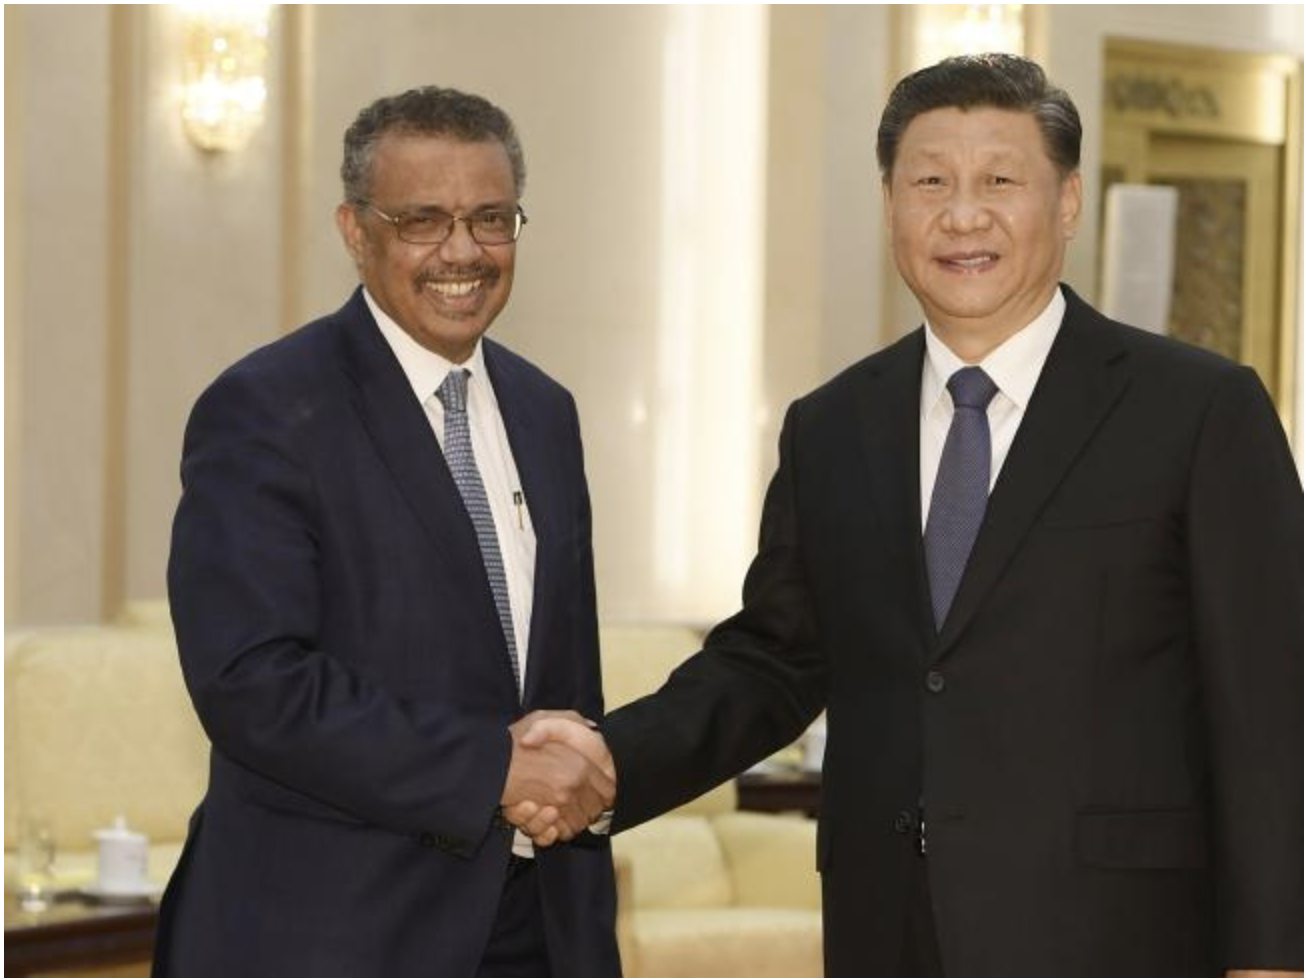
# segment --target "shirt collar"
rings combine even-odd
[[[1058,332],[1067,305],[1059,286],[1047,305],[1036,318],[988,354],[979,364],[994,382],[1003,396],[1023,411],[1029,402],[1048,354]],[[926,321],[926,355],[922,378],[922,413],[928,415],[937,405],[946,389],[946,383],[953,373],[967,365],[936,335],[932,326]]]
[[[410,335],[382,310],[365,287],[364,298],[382,334],[395,354],[419,402],[425,404],[435,393],[451,370],[461,368],[468,370],[472,378],[486,378],[486,373],[482,343],[479,337],[471,356],[463,364],[456,364],[417,343]]]

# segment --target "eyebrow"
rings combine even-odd
[[[500,201],[477,205],[465,212],[467,214],[479,214],[488,212],[515,211],[518,206],[516,202],[506,202]],[[434,213],[447,214],[453,214],[449,209],[437,204],[424,203],[400,208],[400,213],[421,215]]]

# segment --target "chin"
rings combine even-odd
[[[953,289],[940,291],[933,306],[951,316],[970,318],[990,316],[1003,306],[1004,297],[994,295],[991,289]]]

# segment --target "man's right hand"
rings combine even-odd
[[[505,818],[528,834],[538,846],[547,846],[559,840],[568,841],[588,828],[615,800],[615,769],[601,737],[575,712],[540,712],[529,714],[509,727],[514,742],[507,780],[501,801]]]

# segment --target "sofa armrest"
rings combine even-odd
[[[799,816],[775,815],[740,811],[712,817],[718,841],[722,849],[733,887],[736,905],[750,907],[792,908],[819,910],[821,906],[820,878],[816,870],[816,822]]]
[[[707,816],[667,814],[614,836],[612,842],[613,854],[632,862],[631,891],[631,909],[710,908],[734,904],[730,878],[713,823]]]
[[[616,937],[622,965],[622,971],[624,976],[637,976],[637,945],[634,934],[634,921],[633,865],[631,860],[627,855],[614,854],[613,859],[616,888]]]

